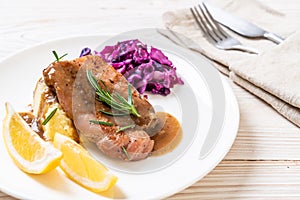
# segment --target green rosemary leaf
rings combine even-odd
[[[59,56],[59,60],[60,60],[64,57],[68,55],[66,52],[65,54],[60,57]]]
[[[54,55],[56,60],[55,61],[55,62],[59,62],[61,59],[67,55],[69,54],[66,53],[60,57],[58,55],[56,51],[52,51],[52,52]]]
[[[110,116],[127,116],[129,115],[128,111],[127,113],[123,112],[125,113],[113,113],[102,110],[97,110],[100,112]]]
[[[55,57],[57,62],[59,61],[59,58],[56,52],[57,51],[52,51],[52,53],[53,53]]]
[[[91,71],[87,70],[86,74],[87,73],[88,82],[89,81],[91,85],[97,92],[101,91],[101,89],[98,84],[97,81],[93,75]]]
[[[89,120],[90,123],[96,124],[109,126],[113,126],[113,123],[109,122],[102,121],[96,120]]]
[[[130,124],[132,125],[126,125],[128,126],[121,127],[116,131],[117,133],[124,130],[135,127],[135,124]]]
[[[133,104],[132,99],[132,95],[131,88],[130,84],[128,84],[128,104],[131,105]]]
[[[122,149],[126,156],[129,161],[130,159],[130,157],[125,147],[123,146],[122,145]]]
[[[137,111],[134,106],[133,104],[131,107],[131,110],[132,114],[133,114],[138,117],[142,116],[137,112]]]
[[[115,99],[117,100],[122,104],[127,105],[128,104],[127,100],[118,93],[113,93],[113,95],[112,93],[113,97],[117,98]]]
[[[56,108],[51,111],[51,112],[42,123],[42,125],[46,125],[54,115],[56,112],[58,108]]]
[[[87,78],[89,82],[94,89],[96,93],[97,97],[96,98],[97,100],[106,104],[112,108],[120,112],[128,112],[138,117],[140,117],[140,116],[133,104],[132,98],[131,87],[129,83],[128,85],[128,100],[127,100],[118,93],[117,92],[112,94],[108,89],[105,84],[102,80],[100,80],[105,89],[102,89],[93,75],[91,71],[87,70],[86,72]]]

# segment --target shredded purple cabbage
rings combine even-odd
[[[170,88],[173,88],[175,84],[183,85],[184,83],[182,79],[176,75],[176,69],[171,61],[160,50],[151,46],[150,53],[147,50],[147,46],[138,40],[136,39],[134,40],[130,40],[119,42],[113,46],[106,46],[101,52],[94,51],[94,55],[100,56],[103,60],[107,62],[112,66],[118,71],[125,76],[126,79],[142,94],[146,91],[152,92],[154,94],[160,94],[165,96],[170,94]],[[85,48],[81,51],[80,57],[92,54],[91,49]]]

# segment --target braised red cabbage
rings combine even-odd
[[[152,47],[150,48],[150,52],[148,52],[147,45],[136,39],[134,40],[128,40],[120,42],[113,46],[107,46],[99,52],[95,51],[92,53],[90,48],[84,48],[81,53],[79,57],[92,54],[100,56],[104,60],[125,76],[126,79],[142,94],[146,91],[152,92],[154,94],[160,94],[165,96],[170,94],[170,88],[172,88],[177,84],[181,85],[184,84],[183,80],[177,76],[176,72],[176,68],[170,60],[164,55],[162,51],[156,48]]]

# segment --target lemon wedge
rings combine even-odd
[[[43,135],[47,141],[48,140],[53,141],[55,133],[59,132],[59,133],[69,137],[74,140],[78,142],[79,138],[76,130],[70,118],[68,118],[66,114],[62,109],[58,103],[54,103],[49,106],[46,113],[45,114],[45,118],[50,115],[50,114],[53,110],[57,108],[56,112],[55,113],[52,117],[46,124],[47,125],[43,125],[44,133]]]
[[[57,167],[59,164],[62,157],[62,153],[58,149],[54,148],[53,144],[49,142],[43,141],[38,134],[34,132],[18,113],[14,111],[13,107],[8,103],[6,103],[6,116],[4,120],[3,127],[3,136],[5,145],[9,154],[18,167],[25,172],[33,174],[42,174],[47,172]]]
[[[70,179],[82,186],[94,192],[102,192],[107,190],[111,188],[117,181],[117,177],[112,174],[106,167],[97,161],[79,144],[74,141],[70,138],[61,134],[56,133],[54,137],[54,145],[63,152],[63,159],[61,160],[60,167]]]

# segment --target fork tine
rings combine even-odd
[[[219,25],[213,18],[210,13],[206,8],[204,4],[202,3],[198,5],[201,11],[203,16],[205,19],[206,23],[211,29],[211,30],[216,36],[220,40],[225,40],[223,39],[228,37],[228,36]]]
[[[216,27],[211,30],[215,30],[216,35],[220,36],[221,41],[223,37],[227,38],[229,36],[222,28],[213,18],[211,14],[208,10],[204,3],[202,2],[203,3],[199,4],[199,8],[200,8],[206,20],[210,25],[211,26]],[[221,33],[221,37],[220,35]]]
[[[219,39],[215,34],[215,33],[211,31],[211,29],[208,25],[204,20],[204,18],[200,13],[197,8],[198,7],[193,7],[195,8],[191,8],[191,11],[199,27],[201,28],[205,35],[209,37],[209,39],[213,40],[216,43]],[[203,15],[202,11],[201,12]]]
[[[213,18],[212,16],[206,7],[204,3],[201,3],[197,6],[191,7],[190,10],[196,22],[209,42],[213,44],[216,47],[220,49],[227,50],[238,50],[250,53],[258,54],[259,52],[253,48],[242,45],[240,41],[235,38],[234,38],[227,33],[222,28]]]
[[[192,8],[190,8],[190,10],[196,22],[200,28],[204,33],[209,34],[206,26],[203,25],[204,23],[199,13],[200,12],[198,12],[196,7]]]

